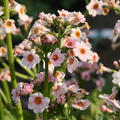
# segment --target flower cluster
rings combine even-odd
[[[89,15],[93,16],[94,17],[97,15],[107,15],[108,14],[110,9],[113,9],[117,11],[115,12],[119,11],[120,7],[120,1],[118,0],[91,0],[89,4],[88,2],[88,6],[87,4],[86,8],[88,11]]]

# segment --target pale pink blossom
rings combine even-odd
[[[61,105],[65,104],[66,98],[65,100],[65,95],[59,95],[61,96],[57,97],[57,103],[59,104],[63,104]]]
[[[87,100],[82,99],[80,100],[73,101],[75,102],[72,104],[72,108],[73,107],[76,109],[84,110],[87,109],[90,103],[89,104],[89,100],[85,99]]]
[[[41,113],[46,109],[49,107],[50,99],[48,97],[44,97],[41,93],[36,93],[32,94],[29,98],[28,103],[28,108],[33,110],[34,113]]]
[[[76,71],[76,67],[77,68],[79,63],[77,59],[74,57],[69,57],[67,61],[67,69],[71,74],[75,69]]]
[[[14,55],[20,55],[18,56],[23,55],[24,52],[29,51],[31,50],[31,46],[32,44],[29,40],[25,39],[25,40],[21,42],[23,43],[18,44],[20,45],[15,46],[14,51]]]
[[[59,97],[59,96],[67,93],[67,86],[66,88],[65,84],[61,83],[57,83],[53,86],[53,90],[52,93],[55,98]]]
[[[75,28],[70,30],[72,31],[71,36],[72,37],[76,39],[80,39],[82,37],[82,33],[80,29],[79,28]]]
[[[72,12],[71,15],[71,19],[73,20],[71,20],[73,24],[82,23],[86,22],[84,21],[86,20],[84,15],[80,12]]]
[[[22,65],[27,67],[29,69],[34,68],[36,65],[37,64],[40,62],[39,56],[37,54],[36,55],[34,50],[33,49],[32,51],[28,51],[23,54],[23,57],[21,61]]]
[[[42,83],[45,79],[45,72],[40,72],[40,73],[36,75],[37,79],[38,84],[39,83]],[[54,82],[55,79],[52,72],[50,71],[49,70],[48,78],[49,82]]]
[[[5,28],[2,18],[0,21],[0,40],[3,40],[5,38],[6,34]]]
[[[95,63],[99,61],[99,57],[97,53],[95,52],[91,52],[91,54],[90,58],[89,63]]]
[[[58,71],[56,71],[55,76],[55,82],[60,82],[64,79],[65,75],[65,73]]]
[[[72,49],[74,50],[75,56],[77,56],[81,61],[85,62],[89,59],[91,54],[89,53],[91,53],[90,48],[91,47],[88,47],[85,43],[81,41],[80,44],[78,41],[76,44],[76,48]]]
[[[81,72],[81,78],[87,81],[89,81],[91,77],[90,72],[88,71],[83,71],[85,72]]]
[[[3,47],[0,47],[0,57],[3,57],[7,55],[7,48]]]
[[[6,33],[9,33],[16,30],[15,21],[13,19],[9,19],[7,20],[6,20],[4,24],[5,26]]]
[[[77,93],[80,89],[78,83],[75,79],[71,79],[73,80],[69,80],[65,81],[66,86],[69,92]]]
[[[52,63],[54,66],[59,66],[63,63],[65,58],[64,54],[62,54],[60,49],[58,48],[56,48],[54,52],[50,55],[49,59]]]
[[[64,46],[68,48],[74,48],[75,46],[76,41],[72,38],[67,38],[64,43]]]
[[[11,78],[10,71],[6,69],[1,69],[0,76],[0,80],[3,81],[5,80],[9,82],[11,81]]]
[[[103,8],[103,2],[100,0],[101,1],[95,0],[91,0],[90,2],[86,7],[89,13],[90,16],[91,14],[94,18],[97,14],[98,15],[102,14]]]

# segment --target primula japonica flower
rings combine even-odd
[[[65,39],[64,46],[68,48],[74,48],[76,44],[76,41],[71,37],[69,37]]]
[[[35,114],[36,113],[41,113],[46,109],[49,107],[50,99],[48,97],[44,97],[41,93],[36,93],[32,94],[29,98],[28,104],[28,108],[33,110]]]
[[[23,57],[21,61],[22,65],[27,67],[29,69],[34,68],[36,65],[37,64],[40,62],[39,56],[37,54],[36,55],[34,50],[33,50],[29,51],[28,51],[23,54]]]
[[[86,100],[83,99],[79,100],[74,101],[73,105],[72,103],[72,107],[74,107],[76,109],[84,110],[88,108],[89,104],[89,100]]]
[[[65,84],[61,83],[57,83],[53,86],[52,90],[53,88],[52,95],[56,98],[60,97],[59,96],[64,94],[67,93],[67,86],[66,88]]]
[[[16,30],[15,21],[13,19],[9,19],[7,20],[6,20],[4,24],[5,26],[6,33],[9,33]]]
[[[112,83],[120,87],[120,70],[115,72],[114,72],[112,76],[113,78],[112,82],[114,82]]]
[[[10,71],[5,69],[2,69],[0,72],[0,81],[5,81],[5,80],[9,82],[11,81]]]
[[[28,95],[29,94],[33,92],[33,87],[34,85],[32,83],[28,84],[30,83],[25,83],[22,82],[18,83],[18,84],[17,88],[13,89],[12,92],[12,98],[15,103],[18,104],[18,102],[20,98],[20,96]]]
[[[25,51],[30,51],[31,49],[32,44],[29,40],[25,39],[25,40],[21,42],[23,43],[18,44],[20,45],[15,46],[14,51],[14,55],[18,56],[16,55],[20,56],[24,54],[23,53],[27,52]]]
[[[103,2],[100,0],[101,1],[95,0],[91,0],[90,2],[86,7],[90,15],[92,15],[94,18],[96,15],[100,15],[102,13],[103,9]]]
[[[57,102],[58,104],[62,104],[63,105],[65,103],[66,99],[65,100],[65,95],[59,95],[61,96],[57,97]]]
[[[0,57],[3,57],[7,55],[7,48],[3,47],[0,47]]]
[[[118,89],[115,87],[112,88],[112,93],[111,94],[107,94],[99,95],[99,97],[103,99],[106,104],[114,111],[118,111],[120,108],[120,101],[116,100],[115,98],[118,92]]]
[[[49,59],[52,63],[54,66],[59,66],[63,63],[65,58],[64,54],[62,54],[60,49],[58,48],[56,48],[54,52],[50,55]]]
[[[78,41],[76,44],[76,48],[73,49],[75,54],[75,56],[77,56],[81,61],[86,62],[88,60],[89,60],[91,52],[90,49],[90,47],[85,44],[85,43],[81,41],[80,44]]]
[[[56,71],[55,76],[55,82],[57,83],[62,82],[63,78],[64,80],[65,74],[65,73],[58,71]]]
[[[35,82],[40,83],[44,82],[45,78],[45,72],[40,72],[40,73],[36,75],[37,79],[37,81]],[[48,78],[49,82],[54,82],[55,80],[55,79],[52,72],[50,70],[49,73]]]
[[[80,29],[78,28],[74,29],[71,29],[72,32],[71,37],[75,38],[76,39],[80,39],[82,35],[82,33]]]
[[[76,71],[76,67],[77,68],[79,64],[78,60],[74,57],[69,57],[67,61],[67,69],[71,74],[75,69]]]

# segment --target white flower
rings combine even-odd
[[[112,77],[113,77],[112,83],[113,82],[116,86],[117,84],[120,88],[120,70],[118,71],[113,73]]]
[[[77,100],[72,104],[72,108],[73,107],[77,109],[83,110],[87,109],[89,105],[89,101],[87,100],[86,100],[80,99],[82,100]]]
[[[11,19],[7,19],[9,20],[6,20],[4,24],[5,26],[6,33],[9,33],[16,30],[15,21]]]
[[[76,39],[80,39],[82,34],[80,29],[78,28],[70,30],[72,31],[71,37],[72,37]]]
[[[75,69],[76,71],[76,67],[77,68],[79,63],[77,59],[74,57],[69,57],[67,61],[67,68],[70,73],[72,73]]]
[[[103,8],[102,9],[103,3],[102,1],[95,0],[91,0],[91,1],[86,7],[90,15],[92,15],[94,18],[97,14],[98,15],[102,14]]]
[[[23,54],[23,57],[21,61],[22,65],[27,67],[29,69],[34,68],[36,65],[37,64],[40,62],[39,56],[37,54],[36,55],[34,50],[33,49],[32,51],[28,51]]]
[[[53,87],[53,94],[52,92],[53,96],[57,97],[55,98],[59,97],[61,95],[65,94],[67,91],[67,86],[66,88],[65,84],[61,83],[56,83]]]
[[[33,94],[29,97],[28,106],[29,109],[33,109],[34,113],[41,113],[46,109],[48,108],[50,101],[51,100],[47,97],[42,97],[44,96],[40,93],[35,93]]]

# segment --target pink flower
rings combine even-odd
[[[78,41],[76,44],[76,48],[73,49],[75,54],[75,56],[77,56],[81,61],[86,62],[89,58],[91,54],[90,53],[90,47],[88,47],[85,43],[81,41],[80,44]]]
[[[42,97],[44,96],[40,93],[36,93],[32,94],[29,98],[28,103],[28,107],[29,109],[33,109],[33,112],[36,113],[41,113],[46,109],[48,108],[50,101],[51,100],[47,97]]]
[[[75,69],[76,71],[76,67],[77,68],[79,63],[77,59],[74,57],[69,57],[67,61],[67,68],[70,73],[72,73]]]
[[[41,72],[35,76],[37,76],[37,81],[38,83],[42,83],[45,79],[45,72]],[[54,82],[55,79],[52,72],[50,71],[49,70],[48,78],[49,82]]]
[[[70,48],[74,48],[75,46],[76,41],[72,38],[67,38],[64,44],[65,47]]]
[[[67,89],[65,85],[66,84],[60,83],[56,83],[53,87],[53,92],[52,93],[55,98],[59,97],[59,96],[64,94],[67,93]]]
[[[8,19],[10,20],[6,20],[4,24],[5,26],[6,33],[9,33],[16,30],[15,21],[12,19]]]
[[[66,95],[59,95],[61,96],[57,97],[57,103],[59,104],[63,104],[61,105],[65,104],[65,99],[66,101],[65,96]]]
[[[77,93],[80,89],[77,81],[73,79],[71,80],[69,80],[65,81],[66,87],[67,87],[69,92]]]
[[[7,48],[3,47],[0,47],[0,57],[3,57],[7,55]]]
[[[27,95],[33,92],[33,88],[34,86],[31,82],[30,84],[28,83],[19,83],[22,84],[22,89],[20,90],[19,95]]]
[[[65,75],[65,73],[58,71],[56,71],[55,76],[55,82],[60,82],[64,79]]]
[[[56,66],[60,66],[63,62],[65,58],[65,57],[62,53],[61,55],[61,50],[58,48],[56,48],[54,52],[51,54],[49,58],[53,65]]]
[[[86,19],[85,19],[84,15],[80,12],[72,12],[71,15],[72,19],[72,23],[75,24],[80,23],[84,23]]]
[[[77,100],[72,104],[72,108],[73,107],[77,109],[83,110],[87,109],[89,105],[89,101],[87,100],[86,100],[80,99],[82,100]]]
[[[0,80],[2,81],[7,80],[9,83],[11,80],[10,71],[5,69],[2,69],[0,73]]]
[[[93,63],[95,63],[99,61],[99,57],[97,53],[95,52],[91,52],[90,61],[88,62]]]
[[[89,81],[91,77],[91,76],[89,72],[90,71],[83,71],[85,72],[81,72],[81,78],[87,81]]]
[[[103,5],[103,2],[101,1],[95,0],[91,0],[90,2],[86,7],[90,15],[92,15],[94,18],[97,14],[98,15],[102,14],[103,8],[102,9]]]
[[[28,51],[23,54],[23,57],[21,61],[22,65],[27,67],[29,69],[34,68],[36,65],[37,64],[40,62],[39,56],[37,54],[36,55],[34,50],[33,49],[32,51]]]

